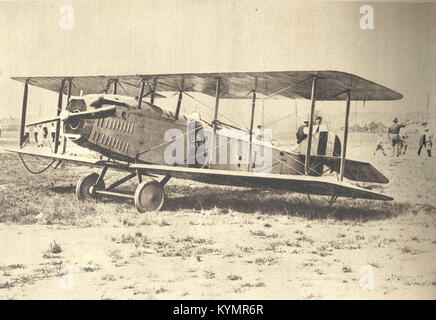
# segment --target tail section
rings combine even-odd
[[[355,181],[374,183],[388,183],[390,180],[381,173],[373,166],[369,163],[346,159],[344,175],[347,179]],[[329,167],[331,170],[339,173],[340,169],[340,157],[318,156],[312,156],[322,159],[322,163]]]

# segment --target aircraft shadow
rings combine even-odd
[[[306,218],[311,219],[332,219],[358,221],[363,222],[367,221],[388,219],[418,209],[415,205],[408,203],[338,199],[331,208],[323,197],[312,196],[310,202],[306,195],[276,191],[249,189],[214,187],[207,186],[203,187],[193,187],[173,185],[167,185],[166,190],[167,198],[163,210],[175,212],[183,210],[194,211],[205,211],[212,210],[224,215],[233,211],[250,214],[273,215],[280,215]],[[75,194],[75,185],[55,186],[49,189],[54,192],[61,194]],[[98,201],[105,203],[125,203],[134,201],[113,197],[101,197]],[[436,210],[432,207],[423,210]]]
[[[253,214],[254,213],[269,215],[280,215],[300,217],[304,217],[310,219],[331,219],[361,221],[378,220],[387,219],[408,212],[412,205],[392,202],[338,199],[332,207],[329,207],[325,197],[312,196],[310,202],[306,195],[276,191],[270,191],[250,189],[243,190],[230,188],[226,189],[209,187],[199,188],[182,188],[178,187],[176,192],[170,189],[168,192],[168,197],[163,209],[167,211],[192,210],[218,210],[218,213],[226,214],[231,211]]]

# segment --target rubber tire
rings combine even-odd
[[[95,173],[90,173],[92,174],[87,174],[82,176],[78,181],[76,187],[76,198],[79,200],[83,200],[95,198],[95,195],[90,192],[90,188],[95,185],[96,182],[99,176],[99,174]],[[98,189],[101,190],[105,188],[104,182],[103,181],[99,184]]]
[[[158,181],[153,180],[151,181],[145,181],[139,184],[136,189],[134,199],[134,203],[137,210],[141,213],[148,211],[159,211],[163,206],[166,197],[165,192],[163,187]]]

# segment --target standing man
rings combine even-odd
[[[316,128],[314,132],[316,133],[321,132],[328,131],[327,128],[322,122],[323,119],[322,116],[318,115],[315,119],[315,123],[314,128]]]
[[[420,136],[419,143],[418,152],[418,156],[420,156],[421,151],[423,147],[426,147],[426,130],[428,130],[423,123],[423,128]]]
[[[427,151],[428,157],[431,157],[431,153],[432,145],[433,135],[430,133],[428,128],[426,128],[425,131],[425,146]]]
[[[50,128],[50,132],[52,143],[55,143],[55,139],[56,131],[55,123],[53,122],[52,121]]]
[[[38,148],[40,145],[39,141],[38,140],[38,136],[39,130],[38,126],[30,126],[32,127],[35,140],[35,141],[37,145]]]
[[[256,129],[255,129],[253,133],[255,141],[256,140],[260,140],[260,142],[263,138],[262,130],[262,126],[260,125],[258,125]]]
[[[409,135],[405,134],[401,136],[401,145],[402,155],[406,155],[405,154],[407,150],[408,145],[407,140],[408,140],[408,136]]]
[[[401,141],[400,136],[400,129],[406,126],[403,124],[398,124],[398,119],[395,117],[393,121],[393,125],[388,129],[388,137],[391,141],[392,149],[392,156],[394,156],[396,150],[396,152],[397,158],[400,154],[400,145]]]
[[[304,132],[308,130],[306,129],[309,125],[309,120],[304,120],[304,124],[300,126],[297,130],[296,135],[298,145],[299,144],[301,144],[301,142],[305,140],[308,136],[308,135]]]

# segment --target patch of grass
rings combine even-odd
[[[231,274],[227,276],[227,280],[233,281],[242,280],[242,277],[236,274]]]
[[[14,284],[7,281],[8,282],[0,283],[0,289],[5,289],[14,287]]]
[[[159,224],[160,227],[164,227],[169,226],[171,225],[166,221],[163,219],[162,219]]]
[[[8,269],[12,270],[15,269],[23,269],[24,267],[24,265],[20,264],[10,264],[12,265],[8,265],[7,268]]]
[[[106,281],[115,281],[116,279],[114,275],[112,274],[107,274],[103,276],[102,276],[101,280]]]
[[[347,266],[343,266],[342,271],[345,273],[351,273],[352,271],[351,267]]]
[[[135,243],[136,239],[132,235],[128,234],[123,234],[121,238],[121,243]]]
[[[404,254],[410,253],[414,251],[409,247],[405,246],[404,246],[400,248],[400,251]]]
[[[109,252],[109,257],[112,258],[112,262],[117,262],[119,260],[123,259],[123,255],[122,255],[120,250],[119,249],[115,249]]]
[[[271,242],[265,249],[266,251],[283,252],[285,251],[280,248],[285,245],[285,242],[279,241],[274,241],[276,242]]]
[[[301,247],[301,244],[299,242],[289,241],[291,240],[287,240],[284,242],[286,246],[293,247],[299,247],[297,248]]]
[[[255,288],[266,287],[265,283],[263,282],[259,282],[255,283],[245,283],[240,286],[243,288]]]
[[[211,271],[205,270],[204,271],[204,275],[206,279],[211,279],[215,278],[215,273]]]
[[[322,256],[320,257],[324,257],[333,254],[331,253],[332,249],[329,248],[325,245],[320,245],[322,246],[318,246],[315,251],[312,251],[313,254],[316,254]]]
[[[314,243],[314,239],[313,241],[312,238],[309,236],[301,235],[303,236],[296,237],[296,239],[297,241],[306,242],[310,244],[313,244]]]
[[[243,252],[246,253],[252,253],[254,249],[252,248],[254,247],[248,247],[236,245],[236,249],[237,248]]]
[[[100,269],[101,268],[100,265],[96,264],[92,261],[89,261],[86,266],[82,267],[81,270],[85,272],[93,272]]]
[[[169,290],[166,288],[162,287],[158,289],[155,291],[155,294],[159,294],[167,292]]]
[[[56,243],[56,242],[54,239],[53,242],[51,242],[47,251],[49,253],[54,254],[58,254],[62,252],[62,248],[60,244]]]
[[[51,254],[46,252],[45,252],[42,257],[45,259],[59,259],[60,257],[60,255]]]
[[[277,263],[277,260],[275,258],[271,257],[259,257],[261,258],[257,258],[253,261],[258,265],[267,265],[269,266]]]
[[[250,230],[250,233],[252,236],[266,238],[277,238],[278,236],[279,235],[274,233],[270,234],[269,234],[265,232],[262,230],[256,230],[254,231]]]

